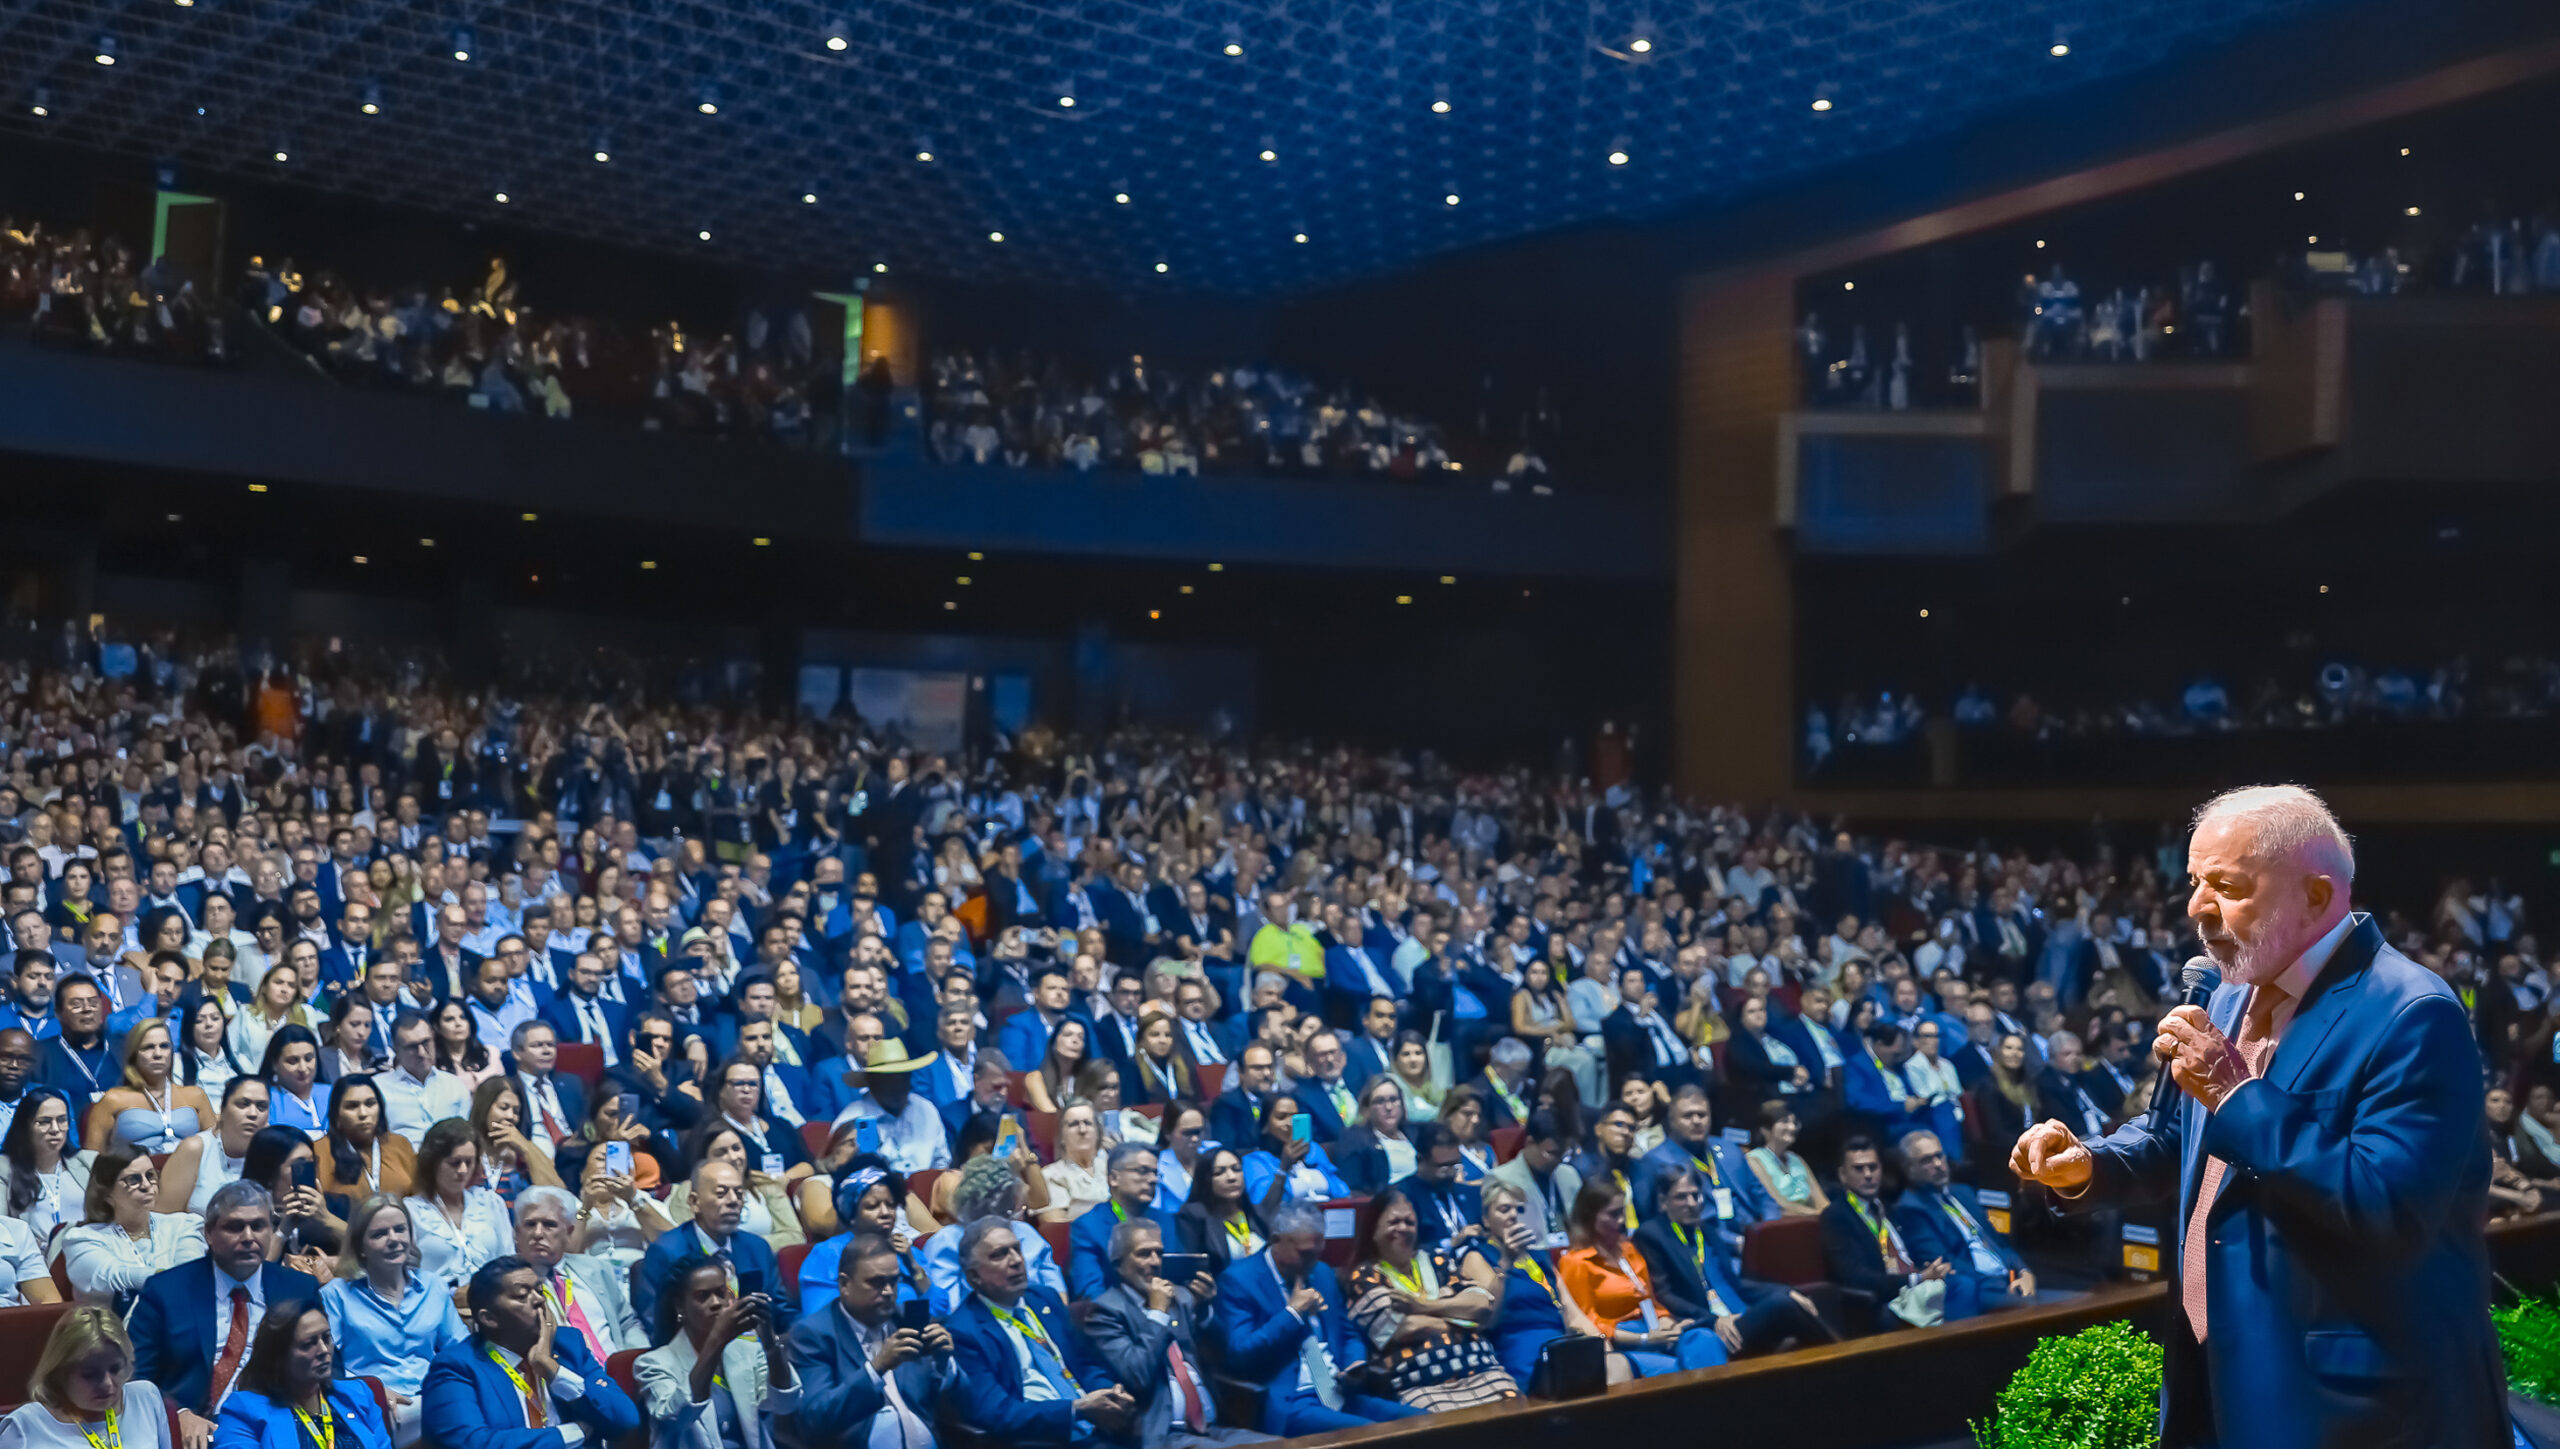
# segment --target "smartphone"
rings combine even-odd
[[[619,1093],[619,1111],[622,1122],[629,1123],[638,1121],[641,1108],[641,1100],[637,1093]]]
[[[1293,1141],[1312,1143],[1312,1117],[1308,1113],[1300,1112],[1293,1116],[1291,1124],[1291,1136]]]
[[[1158,1277],[1186,1286],[1195,1278],[1211,1271],[1212,1261],[1208,1254],[1167,1253],[1162,1256]]]
[[[857,1120],[856,1133],[856,1144],[858,1152],[867,1153],[877,1153],[880,1148],[880,1133],[876,1119],[865,1118]]]
[[[1001,1119],[998,1135],[993,1150],[998,1159],[1009,1158],[1018,1148],[1020,1140],[1020,1120],[1009,1115]]]
[[[316,1161],[307,1159],[297,1161],[292,1165],[291,1174],[292,1185],[297,1189],[311,1189],[317,1187]]]
[[[625,1178],[633,1176],[633,1152],[629,1142],[616,1140],[604,1144],[606,1171]]]
[[[741,1297],[762,1294],[766,1291],[765,1279],[762,1270],[741,1270],[738,1274],[737,1291]]]
[[[930,1326],[933,1321],[930,1302],[920,1298],[906,1301],[899,1305],[899,1325],[901,1329],[920,1332]]]

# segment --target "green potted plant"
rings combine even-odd
[[[2156,1431],[2163,1372],[2162,1347],[2128,1322],[2095,1325],[2074,1335],[2040,1339],[2027,1362],[1995,1399],[1993,1418],[1972,1426],[1979,1449],[2152,1449],[2158,1442]]]
[[[2549,1298],[2518,1294],[2512,1302],[2492,1309],[2506,1367],[2510,1409],[2516,1424],[2539,1449],[2560,1449],[2560,1304]]]

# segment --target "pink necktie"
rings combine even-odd
[[[2207,1335],[2206,1259],[2209,1242],[2208,1218],[2228,1167],[2219,1157],[2207,1157],[2201,1174],[2195,1202],[2181,1245],[2181,1299],[2187,1320],[2199,1344]],[[2242,1019],[2235,1044],[2252,1078],[2261,1077],[2277,1045],[2272,1032],[2274,1014],[2288,998],[2285,993],[2271,984],[2256,988]],[[2179,1090],[2165,1075],[2155,1090]]]

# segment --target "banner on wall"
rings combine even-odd
[[[949,752],[961,748],[965,734],[968,676],[964,674],[857,668],[847,672],[847,699],[874,730],[896,729],[919,748]]]

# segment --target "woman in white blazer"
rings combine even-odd
[[[637,1359],[636,1375],[651,1424],[651,1449],[721,1449],[728,1436],[723,1423],[736,1424],[736,1442],[748,1449],[774,1449],[774,1421],[795,1411],[801,1393],[789,1356],[775,1344],[770,1299],[763,1293],[736,1295],[726,1265],[698,1253],[678,1262],[659,1301],[658,1347]]]

